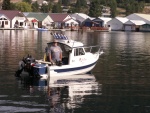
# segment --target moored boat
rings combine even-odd
[[[22,63],[19,64],[21,68],[19,69],[23,71],[26,69],[30,76],[38,76],[46,78],[48,77],[59,76],[65,76],[81,74],[85,74],[91,71],[95,66],[99,58],[99,56],[103,54],[103,51],[102,51],[100,46],[99,45],[93,46],[84,46],[84,44],[80,42],[69,39],[68,38],[67,36],[60,34],[55,33],[51,35],[53,35],[56,40],[57,38],[58,43],[58,47],[59,45],[63,52],[62,62],[59,62],[55,64],[53,64],[46,59],[46,57],[43,58],[45,59],[36,60],[29,56],[23,60],[22,59]],[[47,44],[47,48],[50,48],[54,42],[50,42],[48,43]],[[15,76],[20,76],[20,75],[22,72],[19,74]],[[29,67],[27,70],[26,67]],[[21,64],[24,63],[23,65]]]
[[[38,31],[48,31],[48,29],[46,28],[37,28]]]

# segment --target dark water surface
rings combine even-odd
[[[15,78],[14,75],[18,67],[18,63],[22,58],[28,54],[30,54],[36,59],[42,58],[47,42],[51,41],[52,37],[49,31],[41,32],[36,31],[20,30],[7,30],[5,31],[1,30],[0,33],[0,113],[67,113],[132,113],[150,113],[150,33],[136,32],[72,32],[68,31],[62,32],[72,39],[80,41],[87,45],[101,45],[105,53],[101,56],[96,66],[92,71],[93,74],[96,79],[96,82],[92,82],[87,84],[67,86],[61,88],[53,87],[49,90],[52,92],[50,96],[48,92],[47,82],[43,80],[37,81],[30,78],[26,78],[25,80],[20,80]]]

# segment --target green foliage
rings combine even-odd
[[[77,0],[75,4],[70,4],[70,8],[67,13],[78,13],[82,12],[82,11],[84,8],[84,6],[81,6],[81,1],[83,0]]]
[[[77,0],[76,5],[75,5],[77,8],[86,7],[86,0]]]
[[[22,0],[22,2],[26,2],[30,4],[32,3],[32,0]]]
[[[127,3],[127,0],[125,4],[126,4],[125,10],[126,8],[126,15],[128,15],[134,13],[138,13],[142,11],[144,7],[144,2],[138,2],[135,0],[131,0],[133,1],[128,1]]]
[[[112,1],[110,0],[100,0],[100,3],[105,6],[106,6]]]
[[[24,12],[31,12],[32,11],[31,4],[29,4],[25,2],[17,2],[16,5],[16,9],[21,11]]]
[[[100,0],[94,0],[93,2],[92,0],[89,11],[89,16],[93,17],[97,17],[101,16],[102,7],[100,3]]]
[[[145,0],[146,3],[150,3],[150,0]]]
[[[132,1],[141,2],[150,3],[150,0],[116,0],[118,4],[119,3],[122,3]]]
[[[75,13],[79,13],[80,11],[80,9],[78,8],[74,8],[76,7],[70,9],[72,10],[68,12]]]
[[[40,8],[39,10],[39,5],[37,1],[31,4],[33,5],[30,7],[32,7],[32,11],[35,12],[39,12]]]
[[[110,3],[111,16],[113,19],[116,15],[117,11],[116,12],[117,4],[116,0],[111,0]]]
[[[75,6],[78,8],[82,7],[81,6],[81,2],[82,1],[78,0],[77,1]]]
[[[70,4],[70,0],[62,0],[62,4],[65,6],[68,6]]]
[[[15,3],[10,3],[10,10],[14,10],[16,6]]]
[[[46,13],[47,13],[51,10],[52,6],[50,2],[48,5],[44,4],[42,4],[41,8],[41,12]]]
[[[52,13],[61,13],[62,11],[61,4],[59,3],[54,5],[53,5],[52,9]]]
[[[117,7],[122,8],[124,8],[126,11],[126,15],[128,15],[134,13],[138,13],[143,11],[145,4],[146,3],[150,3],[150,0],[88,0],[92,3],[89,5],[86,4],[86,0],[77,0],[76,3],[77,4],[70,4],[70,0],[59,0],[59,3],[55,4],[54,3],[53,4],[54,0],[45,0],[50,4],[42,4],[42,6],[40,7],[37,1],[33,3],[32,4],[32,0],[21,0],[24,2],[18,3],[11,3],[10,0],[3,0],[2,7],[3,10],[13,10],[15,9],[23,11],[27,11],[40,12],[40,11],[46,13],[52,11],[50,12],[57,13],[61,13],[62,11],[61,5],[62,7],[62,5],[66,6],[70,6],[69,13],[78,13],[82,12],[85,13],[89,13],[89,16],[96,17],[101,16],[102,6],[105,6],[110,7],[111,13],[111,17],[113,17],[117,16],[117,10],[116,12]]]
[[[11,9],[11,5],[10,0],[3,0],[2,7],[3,10],[10,10]]]

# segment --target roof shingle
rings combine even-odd
[[[63,22],[64,20],[68,15],[69,14],[63,13],[50,13],[49,15],[52,19],[53,21],[58,22]]]
[[[24,17],[24,14],[21,12],[17,10],[0,10],[0,14],[4,14],[5,15],[11,20],[16,16]]]
[[[48,13],[36,13],[32,12],[27,14],[26,12],[26,16],[29,17],[33,17],[37,19],[39,21],[43,21],[48,15]]]

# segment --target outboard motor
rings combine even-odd
[[[34,63],[35,61],[34,57],[33,59],[31,55],[26,56],[28,57],[22,59],[19,63],[19,68],[16,72],[15,76],[18,77],[20,77],[21,72],[22,74],[23,69],[24,71],[29,73],[29,75],[32,75],[32,67],[31,63]]]

